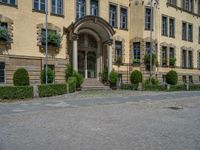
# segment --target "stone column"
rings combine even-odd
[[[78,36],[77,35],[73,35],[72,40],[73,38],[73,70],[78,71],[78,44],[77,39],[78,41]]]
[[[107,46],[107,50],[108,60],[108,72],[110,73],[112,70],[112,45],[110,42]]]
[[[85,51],[85,79],[89,78],[88,77],[88,73],[87,64],[87,53],[89,52]]]

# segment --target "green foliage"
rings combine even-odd
[[[31,86],[3,86],[1,87],[0,85],[0,99],[25,99],[32,98],[33,96],[33,87]]]
[[[132,84],[140,84],[138,83],[142,82],[142,73],[140,71],[136,70],[132,72],[130,78]]]
[[[73,73],[73,77],[76,77],[76,88],[80,88],[84,80],[83,76],[79,73],[75,71]]]
[[[122,84],[121,87],[122,90],[138,90],[138,84]]]
[[[101,78],[102,78],[102,82],[105,82],[103,83],[108,82],[108,68],[106,66],[103,70]]]
[[[49,84],[47,85],[40,85],[38,86],[39,94],[40,97],[47,97],[59,95],[66,94],[67,92],[67,85],[65,84]]]
[[[170,66],[175,66],[176,60],[176,58],[170,58]]]
[[[171,85],[176,85],[178,81],[178,75],[176,71],[171,70],[171,71],[168,72],[166,76],[166,82]]]
[[[200,84],[190,84],[189,86],[189,90],[194,91],[200,91]]]
[[[118,79],[118,73],[116,71],[112,70],[109,76],[109,80],[111,84],[116,84]]]
[[[60,47],[61,43],[61,35],[58,33],[54,31],[49,30],[48,32],[48,36],[47,41],[48,41],[48,45],[51,45],[55,47]],[[46,43],[46,33],[44,30],[41,34],[41,41],[42,45],[45,45]]]
[[[165,91],[166,89],[167,88],[163,85],[154,85],[144,84],[143,86],[143,90],[148,91]]]
[[[150,54],[145,54],[144,61],[146,65],[150,64]],[[156,54],[152,53],[152,65],[156,65],[157,63],[157,58]]]
[[[186,85],[182,84],[183,85],[170,85],[170,87],[169,91],[185,91],[186,89]]]
[[[115,64],[119,66],[122,64],[122,56],[118,56],[115,61]]]
[[[55,75],[54,71],[50,68],[48,67],[47,73],[48,79],[48,84],[53,83],[55,76]],[[41,82],[42,84],[46,83],[46,69],[43,69],[41,72],[40,76]]]
[[[151,79],[149,78],[145,80],[144,85],[146,86],[155,85],[159,85],[160,84],[158,79],[153,78]]]
[[[135,64],[139,64],[140,63],[140,59],[133,59],[133,62],[131,63]]]
[[[7,42],[11,40],[11,37],[7,29],[6,28],[0,27],[0,41],[6,41]]]
[[[72,65],[68,64],[66,70],[65,69],[66,79],[67,82],[68,78],[73,76],[73,69]]]
[[[76,91],[76,87],[77,79],[76,77],[69,77],[67,83],[68,81],[69,87],[69,92],[72,93]]]
[[[25,86],[29,85],[29,75],[26,69],[22,68],[20,68],[16,70],[13,76],[13,84],[16,86]]]

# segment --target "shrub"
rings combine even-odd
[[[171,71],[168,72],[166,76],[166,82],[171,85],[176,85],[178,81],[178,76],[176,71],[171,70]]]
[[[84,80],[83,76],[79,73],[75,71],[73,73],[73,77],[76,77],[76,88],[80,88]]]
[[[26,86],[30,84],[29,81],[29,75],[26,69],[22,68],[20,68],[16,70],[13,76],[13,84],[16,86]]]
[[[175,66],[176,62],[176,58],[170,58],[170,66]]]
[[[55,47],[60,47],[61,43],[61,35],[58,33],[50,30],[48,31],[48,35],[47,42],[48,40],[48,45],[51,45]],[[45,45],[46,43],[46,33],[44,30],[41,34],[41,41],[42,45]]]
[[[76,77],[69,77],[67,83],[68,81],[69,89],[69,93],[72,93],[76,91],[76,84],[77,80]]]
[[[72,65],[68,64],[66,70],[65,69],[66,79],[67,82],[68,78],[72,76],[73,74],[73,69]]]
[[[194,91],[199,91],[200,89],[200,84],[190,84],[189,86],[189,90]]]
[[[182,91],[186,90],[186,85],[182,84],[183,85],[170,85],[170,87],[169,91]]]
[[[136,70],[132,72],[130,78],[132,84],[140,84],[138,83],[142,82],[142,73],[140,71]]]
[[[118,77],[118,73],[116,71],[112,70],[109,76],[109,80],[111,84],[115,85],[117,83]]]
[[[11,39],[11,37],[7,29],[2,27],[0,27],[0,41],[2,41],[9,42]]]
[[[103,83],[108,82],[108,68],[106,66],[103,70],[102,75],[102,82],[105,82]]]
[[[159,85],[160,84],[158,79],[152,78],[151,79],[149,78],[145,80],[144,85],[148,85],[146,86],[151,85]]]
[[[122,84],[121,87],[122,90],[137,90],[138,89],[138,85],[132,84]]]
[[[31,86],[4,86],[0,87],[0,99],[25,99],[32,98],[33,96],[33,87]]]
[[[47,97],[59,95],[66,94],[67,92],[67,85],[65,84],[49,84],[47,85],[40,85],[38,86],[39,96],[42,97]]]
[[[148,91],[162,91],[166,90],[166,87],[163,85],[150,85],[146,84],[146,86],[144,83],[143,88],[143,90]]]
[[[144,59],[145,66],[146,65],[150,65],[150,54],[145,54]],[[157,63],[158,63],[156,54],[152,53],[152,65],[157,65]]]
[[[48,83],[47,81],[48,84],[53,83],[55,76],[54,71],[50,68],[48,67],[47,73],[48,79]],[[40,76],[41,82],[42,84],[46,83],[46,69],[43,69],[41,72]]]

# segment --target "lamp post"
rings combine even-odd
[[[152,75],[152,66],[153,68],[152,61],[152,51],[153,47],[152,40],[153,42],[152,37],[153,23],[153,13],[152,0],[150,0],[150,7],[151,11],[150,18],[150,83],[151,85]]]
[[[46,37],[45,46],[45,84],[48,84],[48,0],[45,0],[45,39]]]

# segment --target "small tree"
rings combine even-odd
[[[73,73],[73,77],[76,77],[76,88],[80,88],[84,80],[83,76],[79,73],[75,71]]]
[[[140,71],[136,70],[132,72],[130,78],[132,84],[140,84],[138,83],[142,82],[142,73]]]
[[[47,83],[49,83],[47,84],[53,83],[55,76],[55,75],[54,71],[50,68],[48,67],[47,73],[48,79]],[[42,84],[46,83],[46,71],[44,68],[41,72],[40,76],[41,82]]]
[[[166,82],[171,85],[176,85],[178,81],[178,75],[176,71],[171,70],[171,71],[168,72],[166,76]]]
[[[13,77],[13,84],[16,86],[28,86],[30,84],[29,81],[29,75],[26,69],[22,68],[20,68],[16,70]]]
[[[66,69],[65,71],[66,79],[67,82],[68,78],[73,76],[73,69],[72,65],[68,64]]]
[[[109,82],[110,80],[111,87],[116,87],[117,82],[118,78],[118,73],[116,71],[112,70],[110,73],[109,78]]]

